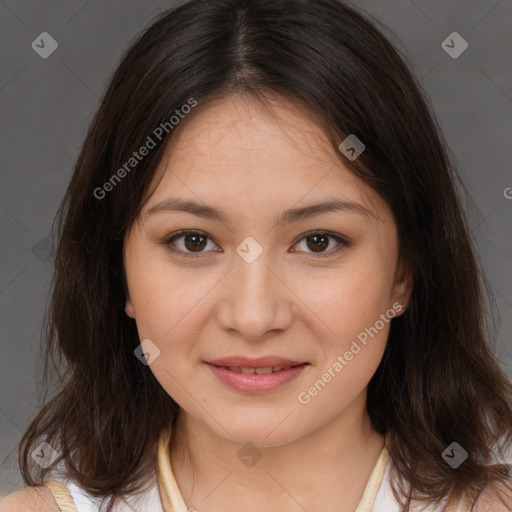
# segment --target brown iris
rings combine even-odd
[[[205,248],[207,241],[207,237],[200,234],[190,234],[184,236],[184,243],[187,249],[194,253],[194,248],[198,250],[195,252],[199,252]]]
[[[328,247],[329,243],[329,237],[324,234],[314,234],[316,235],[311,235],[307,237],[308,242],[307,243],[308,247],[314,252],[321,252]],[[311,239],[314,242],[310,243]]]

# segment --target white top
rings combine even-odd
[[[157,465],[153,484],[141,495],[136,497],[130,497],[118,501],[114,507],[114,512],[195,512],[194,507],[187,508],[172,472],[168,448],[170,435],[161,437],[158,449]],[[390,462],[388,450],[384,447],[371,474],[359,504],[354,512],[400,512],[400,506],[393,494],[390,482]],[[91,496],[73,482],[56,476],[53,480],[45,483],[53,493],[61,512],[98,512],[100,499]],[[411,507],[412,512],[466,512],[470,509],[461,503],[446,505],[446,498],[439,506],[429,506]]]

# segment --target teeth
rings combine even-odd
[[[273,371],[273,367],[265,367],[263,368],[257,368],[255,369],[255,373],[259,375],[268,374],[272,373]]]
[[[261,368],[245,367],[241,367],[231,366],[229,367],[223,367],[228,369],[231,371],[239,373],[248,374],[256,374],[261,375],[273,373],[280,371],[287,370],[292,368],[292,366],[274,366]]]

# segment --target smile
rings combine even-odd
[[[280,387],[298,377],[305,369],[310,364],[306,363],[302,363],[295,365],[281,365],[261,367],[227,366],[221,366],[210,363],[205,363],[219,381],[223,384],[238,391],[249,393],[263,393],[272,391]]]

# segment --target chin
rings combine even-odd
[[[299,437],[300,433],[295,430],[291,431],[289,425],[285,426],[283,420],[287,415],[278,418],[272,417],[270,421],[268,418],[257,419],[254,414],[250,419],[247,415],[238,413],[233,419],[224,423],[226,430],[225,430],[217,424],[210,426],[220,438],[221,437],[231,444],[245,446],[248,442],[262,448],[275,447],[285,445]]]

